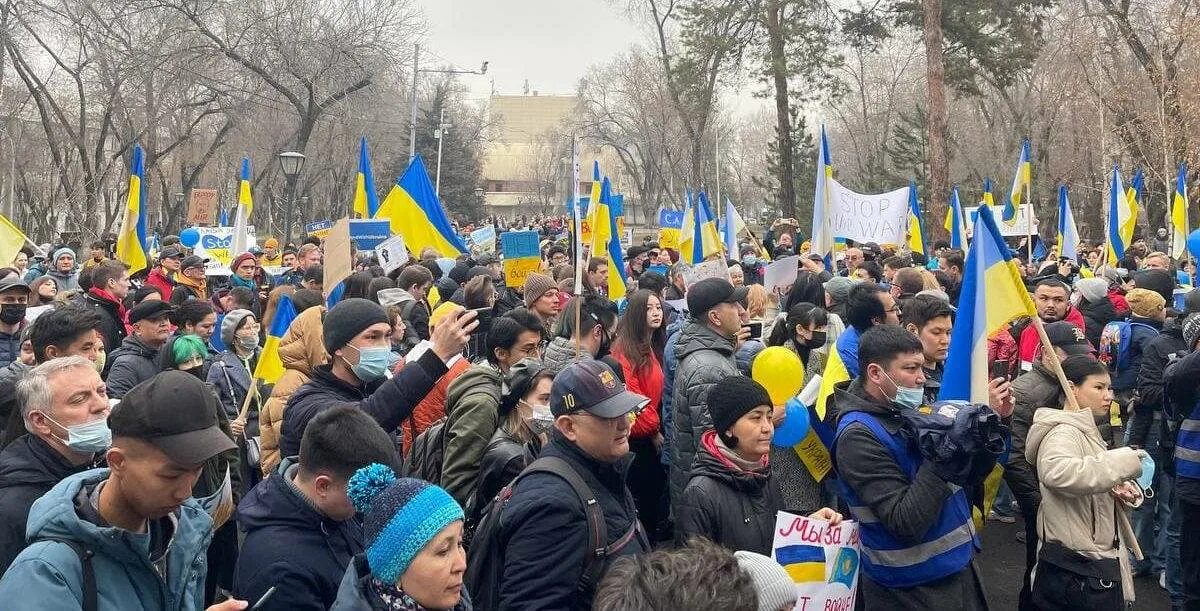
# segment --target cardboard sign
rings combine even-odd
[[[685,285],[689,287],[699,281],[710,278],[719,278],[728,281],[730,281],[727,263],[724,259],[703,262],[694,266],[685,277]]]
[[[305,224],[305,228],[306,234],[323,240],[328,237],[330,229],[333,227],[333,221],[329,220],[321,220]]]
[[[765,267],[763,285],[769,292],[778,286],[789,288],[797,279],[800,260],[799,255],[793,255],[772,262]]]
[[[191,188],[187,214],[187,224],[195,226],[206,226],[215,225],[217,220],[219,195],[217,189]]]
[[[503,268],[505,276],[505,284],[507,287],[516,288],[523,286],[527,277],[530,273],[539,271],[541,262],[540,258],[526,258],[516,259],[504,259],[503,264]]]
[[[375,247],[375,252],[381,266],[387,274],[400,267],[409,260],[409,255],[402,235],[396,235]]]
[[[496,228],[490,224],[470,232],[470,238],[473,245],[472,250],[481,253],[494,254],[496,251]]]
[[[794,611],[853,611],[860,566],[861,549],[859,527],[855,521],[845,520],[837,526],[832,526],[827,522],[780,511],[777,515],[772,556],[788,572],[796,586],[798,598]]]
[[[830,228],[834,236],[852,239],[858,242],[869,242],[898,244],[903,243],[908,229],[909,190],[907,186],[883,194],[862,194],[851,191],[832,178],[828,179]]]
[[[232,249],[233,239],[235,231],[235,227],[196,227],[200,237],[193,249],[194,254],[210,260],[206,267],[206,274],[221,274],[223,269],[226,274],[234,256]],[[246,244],[248,248],[257,244],[254,226],[247,226]]]
[[[323,287],[327,294],[340,282],[353,273],[353,263],[351,253],[350,222],[349,218],[342,218],[335,223],[324,242],[323,248],[324,254]]]
[[[358,250],[369,250],[373,249],[387,240],[391,237],[390,221],[386,219],[382,220],[364,219],[349,220],[349,236]]]

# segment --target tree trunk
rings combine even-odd
[[[927,65],[928,113],[927,126],[929,154],[929,178],[925,226],[935,238],[946,238],[947,234],[942,223],[948,203],[949,184],[947,146],[946,138],[948,115],[945,91],[945,66],[944,68],[941,0],[921,0],[924,9],[923,22],[923,36]]]
[[[779,185],[778,202],[783,218],[796,218],[796,198],[794,172],[795,168],[793,157],[794,147],[788,93],[787,71],[783,27],[781,17],[783,0],[769,0],[766,4],[766,20],[771,68],[777,117],[778,177]]]

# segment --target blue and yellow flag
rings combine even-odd
[[[982,198],[982,203],[991,206],[995,206],[991,178],[985,177]]]
[[[690,221],[685,217],[684,228],[691,230],[688,240],[681,244],[681,260],[694,265],[702,262],[709,257],[721,252],[723,245],[713,217],[706,192],[701,191],[690,209],[691,217]]]
[[[591,207],[592,229],[590,251],[592,256],[607,259],[608,278],[608,298],[615,301],[625,297],[627,291],[624,273],[625,266],[615,217],[612,213],[612,204],[611,183],[607,177],[601,181],[600,193],[596,203]]]
[[[791,545],[779,547],[775,551],[775,560],[784,568],[795,583],[816,582],[825,583],[825,552],[824,547],[816,545]]]
[[[1110,193],[1110,200],[1107,213],[1107,261],[1110,266],[1115,265],[1123,258],[1126,248],[1131,244],[1132,240],[1126,240],[1123,228],[1127,225],[1131,226],[1131,220],[1136,223],[1136,217],[1132,215],[1132,210],[1129,204],[1128,195],[1123,186],[1119,168],[1114,164],[1111,176]]]
[[[279,353],[279,346],[281,339],[287,331],[297,314],[290,296],[285,294],[281,296],[257,364],[254,371],[254,377],[268,384],[275,384],[283,373],[285,369]]]
[[[829,191],[828,181],[833,178],[833,169],[828,139],[823,125],[822,125],[816,172],[812,228],[812,236],[809,253],[815,253],[825,258],[826,269],[834,269],[832,266],[835,237],[832,230],[830,218]]]
[[[840,583],[844,585],[848,588],[853,588],[856,575],[859,565],[859,554],[853,547],[841,547],[835,559],[833,570],[829,579],[829,583]]]
[[[908,247],[911,252],[925,254],[925,249],[923,231],[923,219],[918,199],[917,188],[915,181],[910,181],[909,190],[908,232]]]
[[[389,219],[392,234],[402,236],[409,251],[417,255],[426,247],[432,247],[443,257],[454,258],[469,251],[460,236],[456,234],[436,194],[420,155],[416,155],[379,207],[374,218]]]
[[[1133,241],[1133,237],[1140,209],[1140,203],[1143,195],[1145,178],[1141,168],[1137,168],[1131,181],[1126,196],[1127,203],[1129,210],[1129,218],[1124,221],[1121,226],[1121,234],[1126,245],[1130,245]]]
[[[1080,239],[1079,233],[1070,206],[1068,189],[1067,185],[1060,185],[1059,191],[1058,214],[1058,225],[1057,248],[1060,257],[1067,257],[1074,261],[1079,261],[1078,252],[1078,246]]]
[[[16,258],[22,248],[28,240],[24,233],[4,215],[0,215],[0,261],[11,261]]]
[[[140,145],[135,145],[132,156],[127,204],[118,236],[115,254],[116,259],[127,265],[131,274],[149,268],[149,258],[146,244],[147,186],[145,182],[144,151]]]
[[[359,163],[356,178],[355,192],[352,210],[360,218],[374,218],[380,206],[376,190],[368,153],[367,139],[363,136],[360,140],[360,146]]]
[[[248,241],[248,229],[253,209],[253,203],[251,183],[251,170],[249,158],[243,158],[239,181],[238,204],[235,214],[234,229],[230,250],[231,258],[247,251],[250,245]]]
[[[1031,147],[1029,139],[1025,139],[1023,142],[1008,200],[1006,202],[1003,212],[1003,219],[1007,224],[1016,221],[1016,213],[1021,204],[1024,192],[1031,187]]]
[[[1186,182],[1187,168],[1186,162],[1181,162],[1179,168],[1171,208],[1172,243],[1171,256],[1176,259],[1180,259],[1185,255],[1187,238],[1189,230],[1187,186]]]
[[[944,223],[945,229],[949,232],[951,248],[962,250],[966,249],[968,243],[966,232],[965,221],[957,187],[953,187]]]

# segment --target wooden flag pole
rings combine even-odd
[[[1027,210],[1026,215],[1027,243],[1027,255],[1028,259],[1027,264],[1033,265],[1033,248],[1032,239],[1033,233],[1032,228],[1033,204],[1031,193],[1031,180],[1024,183]]]
[[[1070,390],[1069,382],[1066,377],[1057,354],[1046,333],[1043,321],[1035,314],[1032,320],[1039,337],[1043,352],[1049,363],[1048,367],[1055,375],[1064,392],[1067,405],[1071,411],[1078,411],[1080,408],[1073,394]]]

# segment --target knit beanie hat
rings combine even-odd
[[[1196,344],[1197,340],[1200,340],[1200,315],[1196,314],[1191,314],[1184,319],[1182,325],[1182,332],[1185,345],[1185,350],[1192,351]]]
[[[379,323],[390,324],[385,310],[378,303],[362,298],[349,298],[341,301],[326,313],[322,326],[324,347],[330,355],[347,344],[358,334],[372,325]]]
[[[771,406],[772,402],[765,388],[752,378],[738,375],[726,379],[712,388],[709,393],[708,404],[715,430],[725,444],[732,447],[736,441],[728,436],[727,432],[740,417],[758,407],[764,405]]]
[[[244,252],[233,259],[231,263],[230,268],[234,273],[242,263],[249,259],[255,259],[254,255],[248,252]]]
[[[833,297],[834,303],[843,303],[847,300],[850,290],[854,284],[859,282],[855,279],[839,276],[835,276],[824,283],[824,289]]]
[[[409,567],[418,553],[448,525],[464,519],[464,511],[444,489],[424,481],[410,478],[398,478],[388,466],[374,463],[356,471],[347,484],[347,494],[357,511],[364,515],[364,533],[366,541],[366,558],[373,576],[386,584],[395,584]]]
[[[557,288],[557,284],[548,276],[544,274],[536,272],[528,273],[524,286],[524,304],[527,308],[532,307],[532,304],[549,290]]]
[[[1165,299],[1155,291],[1143,288],[1136,288],[1129,291],[1126,296],[1126,300],[1134,316],[1145,318],[1155,318],[1162,311],[1165,306]]]
[[[246,318],[254,316],[251,311],[244,309],[235,309],[226,314],[222,319],[220,331],[220,338],[224,345],[232,349],[235,344],[235,339],[236,333]]]
[[[1077,280],[1074,285],[1076,290],[1082,295],[1083,299],[1089,303],[1096,303],[1105,298],[1107,294],[1109,283],[1105,278],[1099,277],[1095,277]]]
[[[795,584],[785,569],[772,558],[761,554],[743,550],[734,552],[739,568],[752,580],[758,601],[758,611],[778,611],[797,602],[797,593]]]
[[[1200,287],[1187,292],[1184,298],[1184,313],[1191,314],[1200,312]]]

